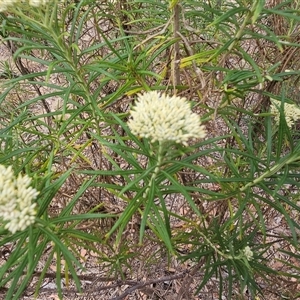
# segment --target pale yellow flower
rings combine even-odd
[[[131,115],[132,119],[127,123],[132,133],[141,137],[148,138],[153,142],[157,141],[161,142],[170,141],[187,145],[188,139],[204,138],[206,134],[204,127],[201,124],[199,116],[195,113],[193,113],[186,98],[175,96],[170,97],[170,96],[154,91],[153,91],[138,95],[138,99],[135,105],[131,111]]]
[[[291,128],[298,119],[300,119],[300,108],[293,104],[285,103],[283,109],[284,109],[284,113],[287,125]],[[277,100],[271,98],[271,103],[270,112],[274,115],[274,119],[277,125],[279,125],[280,119],[280,112],[281,102]]]
[[[252,260],[253,258],[253,252],[250,248],[249,246],[246,246],[243,251],[243,253],[248,261]]]
[[[10,6],[11,7],[15,5],[19,2],[21,1],[18,0],[0,0],[0,12],[3,12],[8,10]]]
[[[26,4],[27,2],[30,6],[37,7],[44,5],[48,2],[50,1],[48,0],[30,0],[26,1],[22,0],[0,0],[0,12],[8,11],[10,8],[20,6],[25,3]]]
[[[36,209],[36,203],[33,203],[33,200],[37,197],[38,193],[34,188],[30,187],[31,179],[27,175],[23,175],[19,174],[18,177],[15,177],[11,167],[6,168],[6,167],[0,164],[0,218],[5,222],[5,228],[9,230],[13,234],[20,230],[25,230],[27,227],[35,222]]]
[[[29,5],[36,7],[42,6],[46,4],[46,3],[50,1],[44,0],[29,0]]]

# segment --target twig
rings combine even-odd
[[[144,281],[140,282],[133,286],[127,289],[124,293],[117,297],[113,298],[110,299],[113,300],[120,300],[124,299],[127,295],[131,294],[133,291],[144,288],[149,285],[151,284],[178,279],[185,277],[188,271],[187,271],[174,275],[163,277],[160,278],[147,281]],[[125,283],[130,284],[130,282],[125,281]]]
[[[173,36],[176,41],[174,44],[173,69],[172,67],[172,78],[173,84],[174,94],[176,94],[176,88],[180,83],[180,50],[178,38],[179,38],[180,26],[179,18],[180,14],[180,7],[177,3],[174,7],[173,22]]]
[[[193,68],[201,84],[201,89],[204,89],[206,85],[206,84],[205,80],[204,75],[200,68],[198,67],[197,66],[194,60],[193,59],[192,64]],[[184,43],[185,45],[186,50],[189,56],[190,56],[194,55],[193,51],[186,38],[178,31],[177,33],[180,37]]]
[[[151,33],[161,28],[165,28],[165,25],[160,25],[154,28],[152,28],[148,30],[142,31],[138,31],[124,30],[125,33],[128,33],[134,35],[143,35]]]
[[[134,48],[135,51],[138,47],[140,47],[144,44],[148,42],[150,40],[156,37],[156,36],[164,34],[170,23],[172,19],[173,18],[170,18],[161,31],[158,32],[150,36],[144,40],[136,46]]]
[[[20,57],[17,57],[15,60],[15,64],[18,69],[23,76],[29,74],[31,74],[30,70],[26,67],[24,65]],[[13,41],[9,41],[8,39],[7,43],[7,47],[10,51],[12,55],[12,57],[17,50],[17,47]],[[49,115],[51,111],[49,106],[45,99],[42,98],[41,100],[43,107],[44,105],[45,110]],[[37,94],[38,94],[41,98],[42,94],[39,88],[36,83],[31,83]],[[52,117],[48,116],[47,118],[48,122],[48,125],[50,125],[52,121],[53,115]],[[36,81],[35,78],[31,78],[31,81],[34,82]]]
[[[194,265],[192,272],[191,270],[188,274],[187,273],[181,285],[181,287],[178,293],[176,300],[182,300],[184,295],[186,295],[188,300],[189,299],[191,298],[188,298],[188,290],[192,282],[193,278],[193,277],[199,270],[199,269],[203,264],[205,260],[204,256],[195,267]]]

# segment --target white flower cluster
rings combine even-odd
[[[33,224],[35,220],[36,210],[36,203],[31,202],[37,197],[38,193],[34,188],[30,187],[31,179],[27,175],[23,176],[20,174],[16,177],[15,177],[11,167],[6,168],[6,167],[0,164],[0,217],[5,223],[5,228],[9,230],[13,234],[18,231],[26,229],[29,225]]]
[[[17,0],[0,0],[0,12],[2,12],[7,11],[9,7],[13,6],[19,1]]]
[[[23,0],[0,0],[0,12],[3,12],[9,10],[9,8],[20,5],[20,4],[26,2]],[[44,5],[49,1],[47,0],[28,0],[29,5],[32,6],[36,7]]]
[[[50,1],[46,0],[29,0],[29,5],[36,7],[42,6],[46,4],[46,3]]]
[[[293,104],[285,103],[284,104],[284,111],[285,117],[288,127],[290,127],[291,128],[295,122],[299,119],[300,119],[300,108]],[[281,102],[277,100],[273,99],[271,99],[271,109],[270,111],[274,116],[275,121],[277,125],[279,125],[280,117],[280,111],[279,111],[281,104]]]
[[[246,246],[243,251],[243,253],[247,260],[249,261],[253,259],[253,252],[250,248],[249,246]]]
[[[154,91],[143,93],[139,94],[137,102],[131,112],[132,119],[128,123],[128,125],[133,134],[138,135],[138,136],[151,139],[151,142],[160,141],[158,142],[171,141],[186,145],[189,138],[204,138],[206,134],[205,130],[200,121],[199,116],[191,111],[190,104],[183,98],[176,96],[170,96]]]

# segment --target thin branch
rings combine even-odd
[[[193,59],[192,64],[194,71],[198,78],[201,84],[201,89],[204,89],[206,85],[206,81],[205,80],[204,75],[200,68],[198,67],[197,66],[194,60]],[[184,43],[186,50],[189,56],[193,56],[194,54],[192,49],[187,39],[178,31],[177,33],[180,37]]]
[[[125,33],[128,33],[132,35],[143,35],[151,33],[161,28],[166,28],[166,25],[160,25],[156,27],[148,30],[142,31],[138,31],[124,30]]]
[[[180,16],[180,7],[177,3],[174,7],[173,22],[173,36],[175,40],[177,40],[174,44],[173,66],[172,71],[172,78],[173,84],[174,94],[176,94],[176,88],[180,83],[180,48],[178,38],[179,38],[180,26],[179,18]]]
[[[110,299],[112,300],[121,300],[125,298],[126,296],[130,294],[136,290],[142,289],[149,285],[156,283],[167,281],[171,281],[177,279],[179,279],[185,277],[188,272],[189,271],[187,271],[174,275],[163,277],[160,278],[147,281],[144,281],[140,282],[133,286],[127,289],[124,293],[117,297],[113,298]],[[129,284],[133,282],[129,282],[125,281],[125,283]]]
[[[170,18],[161,31],[158,32],[148,37],[136,46],[134,47],[134,51],[135,50],[140,47],[144,44],[148,42],[150,40],[156,37],[156,36],[164,34],[170,23],[172,19],[173,18]]]
[[[182,300],[184,295],[187,296],[189,295],[188,291],[192,282],[193,278],[194,275],[198,272],[200,267],[204,264],[205,258],[203,257],[196,266],[194,266],[192,270],[187,274],[186,275],[181,285],[181,287],[178,293],[176,300]]]

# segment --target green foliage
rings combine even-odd
[[[155,254],[160,251],[170,265],[172,258],[190,263],[202,276],[193,293],[198,293],[215,278],[218,283],[219,299],[225,294],[228,300],[238,290],[237,298],[247,289],[253,297],[264,293],[259,284],[260,280],[268,281],[273,276],[299,280],[299,268],[277,257],[288,270],[283,272],[269,264],[268,257],[272,244],[281,243],[286,247],[278,250],[288,258],[299,259],[300,206],[298,201],[300,152],[299,123],[289,128],[281,107],[279,127],[274,123],[269,112],[270,98],[290,103],[299,103],[297,85],[299,81],[299,1],[279,1],[273,8],[266,1],[115,1],[83,1],[53,1],[40,8],[13,7],[10,11],[0,13],[2,39],[10,48],[16,68],[6,62],[1,71],[0,120],[0,164],[13,166],[15,173],[26,173],[32,178],[36,189],[40,191],[36,223],[25,230],[12,235],[0,223],[0,246],[13,245],[8,259],[0,263],[0,287],[6,289],[5,299],[20,299],[39,267],[40,276],[36,286],[36,297],[50,267],[55,264],[58,296],[63,297],[62,279],[68,287],[72,282],[80,292],[81,286],[78,270],[82,270],[80,247],[96,253],[98,262],[110,267],[106,275],[113,274],[125,278],[123,266],[134,272],[133,259],[143,257],[143,246],[152,244],[154,254],[145,259],[145,265],[156,262]],[[159,145],[133,135],[126,124],[137,92],[155,90],[187,97],[207,127],[208,138],[185,147],[177,144]],[[138,227],[135,238],[126,238],[132,222]],[[250,247],[254,257],[246,258],[245,247]]]

